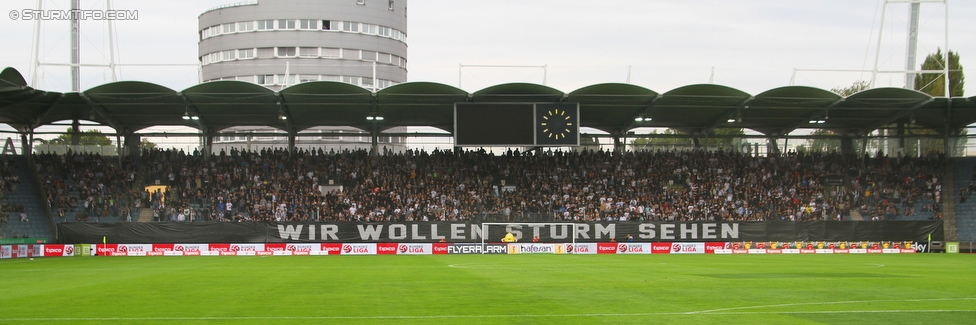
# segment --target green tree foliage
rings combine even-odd
[[[742,136],[745,134],[743,128],[717,128],[711,133],[715,136],[724,136],[720,138],[709,138],[701,140],[701,144],[709,148],[733,148],[735,138],[728,136]]]
[[[840,139],[814,138],[807,141],[808,146],[804,148],[812,152],[822,152],[826,153],[833,152],[840,152],[841,146]],[[818,129],[810,135],[817,136],[832,136],[836,134],[833,131],[822,129]],[[799,146],[796,150],[800,151]]]
[[[934,97],[945,97],[945,78],[939,73],[921,73],[915,76],[915,89],[928,94]],[[949,81],[951,97],[963,97],[965,79],[962,66],[959,62],[960,58],[959,54],[949,50]],[[939,48],[936,53],[930,54],[924,60],[921,67],[922,70],[943,70],[945,66],[944,55]]]
[[[139,146],[140,149],[153,149],[157,147],[158,146],[154,143],[150,141],[145,138],[141,138],[141,140]]]
[[[851,86],[847,87],[835,87],[830,90],[835,93],[844,97],[847,97],[854,94],[868,89],[870,85],[868,81],[860,80],[854,82]]]
[[[112,141],[98,130],[88,130],[80,133],[80,145],[90,145],[107,146],[112,145]],[[60,135],[56,138],[49,141],[48,144],[59,144],[72,145],[72,134],[71,136],[72,129],[68,128],[65,133]]]
[[[934,97],[945,97],[945,77],[939,73],[921,73],[915,77],[915,90],[928,94]],[[949,81],[951,97],[963,97],[965,78],[963,68],[959,62],[960,58],[958,53],[949,50]],[[937,152],[944,152],[943,139],[927,138],[916,141],[907,141],[906,146],[906,152],[915,152],[919,149],[922,153]],[[945,66],[944,54],[939,48],[937,52],[927,55],[921,66],[921,70],[942,70]],[[953,156],[961,155],[967,139],[965,136],[959,138],[955,146],[949,150]],[[924,129],[915,129],[908,131],[909,135],[930,136],[940,134],[934,130]],[[957,132],[962,135],[966,135],[966,128]]]
[[[651,132],[652,137],[634,139],[631,143],[632,149],[638,151],[643,150],[670,149],[690,149],[694,148],[694,143],[692,137],[682,132],[670,128],[661,133],[662,137],[653,137],[658,134],[656,130]],[[745,134],[743,129],[739,128],[716,128],[712,134],[719,137],[699,137],[700,145],[706,148],[714,149],[718,148],[731,149],[735,144],[735,139],[727,136],[740,136]]]

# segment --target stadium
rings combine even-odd
[[[351,1],[293,5],[281,0],[224,5],[199,16],[200,83],[179,90],[144,80],[115,81],[72,92],[37,89],[13,66],[0,71],[0,122],[9,126],[0,168],[0,285],[8,290],[0,300],[0,323],[517,323],[767,323],[962,324],[976,319],[972,254],[976,248],[976,160],[964,150],[967,128],[976,121],[976,97],[954,96],[948,81],[941,96],[914,89],[879,86],[844,94],[811,86],[788,85],[753,93],[718,84],[690,84],[654,90],[630,83],[600,82],[567,91],[532,82],[507,82],[470,91],[441,82],[406,81],[406,1]],[[196,140],[193,150],[145,146],[145,139],[164,135],[148,131],[161,126],[193,130],[165,135]],[[111,144],[92,147],[82,145],[81,125],[104,127]],[[432,149],[409,145],[416,138],[448,138],[448,145]],[[42,128],[70,124],[56,145]],[[269,57],[241,58],[251,47]],[[232,143],[242,135],[248,136],[247,147]],[[280,78],[270,66],[288,66]],[[668,129],[668,133],[645,133],[645,129]]]

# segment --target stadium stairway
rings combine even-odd
[[[20,222],[20,212],[9,212],[8,222],[3,227],[1,234],[5,238],[12,238],[16,235],[22,235],[26,233],[29,238],[43,238],[52,239],[53,235],[49,221],[44,209],[44,203],[39,196],[39,191],[36,184],[35,173],[29,169],[26,158],[22,156],[4,156],[3,159],[12,162],[11,171],[19,177],[19,183],[14,191],[7,193],[1,201],[6,204],[22,204],[27,215],[28,222]]]
[[[136,221],[139,222],[152,222],[153,220],[153,209],[143,207],[145,208],[141,208],[138,217]]]
[[[952,165],[953,181],[952,181],[954,193],[946,193],[946,197],[952,199],[955,204],[955,228],[957,236],[957,240],[961,242],[976,242],[976,198],[971,194],[967,194],[965,203],[961,202],[960,191],[968,188],[970,183],[974,181],[974,169],[976,169],[976,158],[967,157],[965,158],[954,158]]]

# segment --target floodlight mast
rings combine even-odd
[[[914,75],[921,73],[941,73],[945,80],[944,93],[946,98],[951,97],[950,91],[949,78],[950,67],[949,62],[949,15],[948,0],[884,0],[880,25],[878,36],[874,66],[872,70],[842,69],[802,69],[794,68],[789,85],[794,85],[797,72],[869,72],[873,74],[869,84],[869,88],[875,88],[878,74],[902,73],[906,74],[906,81],[905,88],[914,90]],[[945,63],[941,70],[919,70],[915,68],[915,54],[917,46],[918,10],[921,3],[942,3],[944,7],[944,44],[945,50],[943,57]],[[891,3],[907,3],[911,5],[908,39],[908,44],[905,70],[879,70],[881,44],[884,28],[883,29],[887,5]]]
[[[40,62],[41,25],[44,19],[34,19],[35,25],[31,59],[30,86],[36,89],[39,85],[39,71],[41,66],[65,66],[70,68],[71,91],[79,93],[81,88],[80,81],[81,67],[89,67],[108,68],[111,72],[111,82],[119,81],[117,67],[130,66],[146,66],[157,67],[174,66],[197,67],[200,71],[197,82],[202,82],[202,71],[200,63],[185,64],[163,63],[138,63],[122,64],[116,62],[118,55],[117,46],[118,41],[116,37],[114,19],[104,19],[108,35],[108,64],[81,63],[80,37],[81,38],[79,14],[72,14],[69,23],[70,44],[69,49],[70,59],[69,63],[47,62]],[[76,12],[81,9],[79,0],[70,0],[70,12]],[[37,0],[34,12],[41,12],[43,8],[43,0]],[[113,0],[107,0],[105,6],[106,11],[114,11]]]
[[[907,3],[911,4],[910,21],[908,38],[909,50],[910,52],[905,64],[912,64],[907,69],[914,69],[914,51],[917,44],[917,29],[918,11],[921,3],[925,2],[934,3],[941,3],[944,5],[945,41],[944,63],[942,72],[945,79],[944,91],[944,96],[947,98],[951,97],[949,81],[949,17],[948,0],[884,0],[879,31],[876,48],[876,53],[873,72],[870,87],[874,89],[879,68],[880,52],[887,5],[891,3]],[[914,82],[910,83],[906,82],[906,88],[914,86]],[[914,76],[914,71],[907,73]]]

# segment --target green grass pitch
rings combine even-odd
[[[976,324],[976,255],[919,254],[915,255],[768,255],[764,256],[670,255],[516,255],[189,257],[89,257],[0,260],[0,324],[212,324],[676,324]]]

